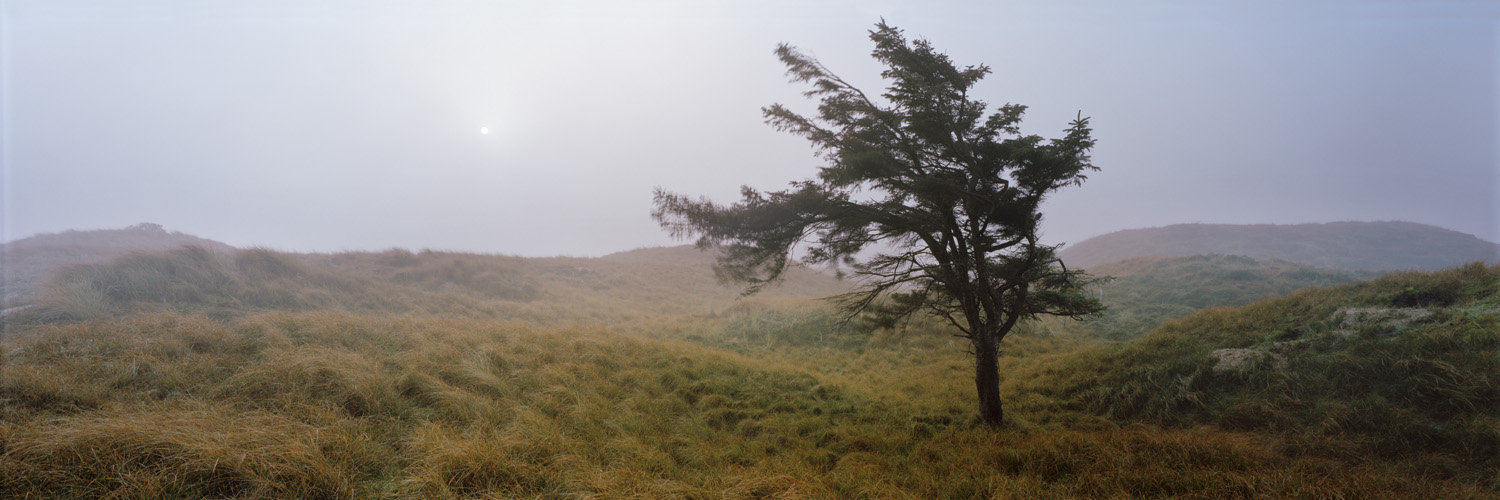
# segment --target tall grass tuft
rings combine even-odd
[[[114,407],[83,417],[49,420],[7,439],[0,490],[16,496],[46,492],[78,497],[175,498],[350,498],[354,492],[350,477],[317,447],[316,428],[279,415],[227,411],[202,404],[183,404],[150,409]]]

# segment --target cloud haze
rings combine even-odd
[[[0,29],[3,95],[3,240],[68,229],[115,228],[145,221],[237,245],[313,252],[408,247],[536,255],[594,255],[672,242],[649,218],[653,186],[732,201],[742,183],[769,190],[812,175],[818,163],[804,142],[763,125],[759,107],[775,102],[810,110],[771,53],[779,41],[798,45],[868,91],[881,88],[866,33],[880,17],[947,52],[960,64],[988,64],[995,70],[975,94],[993,104],[1013,102],[1031,106],[1023,131],[1054,137],[1078,111],[1094,119],[1099,173],[1048,202],[1045,232],[1052,241],[1075,241],[1114,230],[1187,222],[1294,223],[1345,220],[1411,220],[1500,240],[1500,8],[1489,2],[1129,2],[1000,2],[977,8],[961,2],[611,2],[371,2],[67,1],[4,1]]]

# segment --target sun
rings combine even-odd
[[[479,131],[481,135],[486,135],[490,132],[489,131],[488,127],[480,127]]]

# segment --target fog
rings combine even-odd
[[[1022,131],[1054,138],[1078,112],[1093,119],[1099,173],[1047,202],[1044,230],[1049,242],[1074,242],[1109,231],[1180,223],[1295,223],[1349,220],[1410,220],[1500,240],[1500,4],[1488,1],[1164,2],[997,2],[837,1],[467,2],[453,1],[11,1],[0,7],[0,145],[3,149],[3,241],[69,229],[119,228],[144,221],[236,245],[296,251],[374,250],[401,247],[519,254],[594,256],[638,247],[675,244],[649,217],[653,186],[732,202],[742,184],[770,190],[813,175],[819,163],[803,140],[763,125],[759,108],[777,102],[812,110],[771,52],[780,41],[799,46],[869,92],[882,87],[866,33],[880,18],[945,51],[959,64],[989,64],[995,71],[973,94],[995,105],[1012,102],[1031,106]]]

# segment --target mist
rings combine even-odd
[[[1054,138],[1077,113],[1093,118],[1100,171],[1044,206],[1046,239],[1068,243],[1116,230],[1190,222],[1283,224],[1353,220],[1408,220],[1500,240],[1500,97],[1500,7],[1488,2],[1146,3],[1071,2],[1067,3],[797,2],[199,2],[7,1],[0,10],[4,241],[69,229],[115,228],[146,222],[236,245],[307,251],[425,248],[537,256],[592,256],[674,242],[649,217],[653,187],[731,202],[742,184],[768,190],[815,175],[819,161],[804,141],[762,124],[760,107],[780,102],[800,110],[812,109],[771,53],[780,41],[797,45],[872,94],[883,88],[865,33],[880,19],[934,43],[960,64],[987,64],[995,70],[975,92],[994,106],[1010,102],[1031,106],[1022,132]]]

